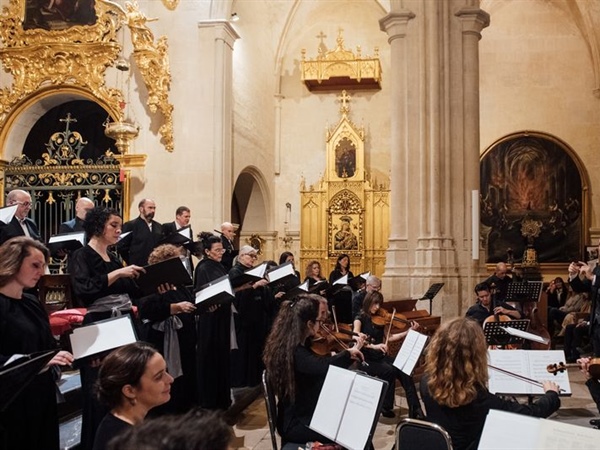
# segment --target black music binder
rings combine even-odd
[[[166,283],[178,286],[185,286],[193,284],[189,273],[182,261],[178,256],[158,263],[146,266],[144,268],[146,272],[140,274],[137,283],[144,295],[149,295],[157,292],[158,286]]]
[[[10,363],[0,367],[0,412],[4,410],[35,377],[58,352],[59,350],[52,350],[36,352],[18,358]]]

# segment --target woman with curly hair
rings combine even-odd
[[[188,288],[182,285],[176,286],[170,284],[160,285],[158,293],[145,297],[139,308],[140,317],[146,324],[147,335],[146,340],[157,348],[164,357],[167,362],[169,373],[175,380],[171,389],[171,401],[153,410],[152,415],[161,415],[167,413],[184,413],[197,404],[196,355],[196,341],[197,343],[194,297]],[[165,244],[157,247],[149,254],[148,261],[151,265],[174,258],[186,257],[181,248],[171,244]]]
[[[278,430],[283,442],[307,442],[312,441],[331,442],[331,440],[313,431],[308,427],[318,400],[329,366],[349,367],[354,360],[363,360],[359,345],[332,356],[325,357],[317,355],[310,350],[311,338],[316,334],[321,322],[319,315],[320,296],[304,294],[282,303],[280,310],[266,343],[263,358],[269,382],[279,400],[278,409]]]
[[[135,265],[123,266],[123,261],[114,250],[122,231],[122,220],[116,209],[96,207],[87,212],[83,226],[88,240],[87,245],[73,252],[68,261],[68,269],[75,298],[87,308],[83,323],[85,325],[119,315],[129,314],[137,326],[137,322],[132,312],[134,302],[141,297],[141,293],[135,281],[145,269]],[[97,376],[101,356],[81,362],[80,371],[83,397],[81,450],[90,450],[98,425],[106,413],[106,409],[96,401],[92,389]]]
[[[546,418],[560,407],[559,388],[555,382],[543,381],[544,394],[535,403],[528,405],[505,400],[489,392],[487,388],[488,376],[487,344],[481,327],[476,321],[466,318],[458,318],[442,325],[437,331],[427,349],[425,372],[420,384],[421,396],[425,405],[428,420],[442,426],[451,436],[454,449],[459,450],[477,448],[487,414],[491,408],[525,415]]]

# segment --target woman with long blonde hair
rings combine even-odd
[[[487,388],[488,376],[487,346],[482,329],[476,321],[468,318],[456,318],[442,325],[435,334],[427,350],[425,372],[420,384],[421,396],[426,409],[427,420],[441,425],[450,434],[455,450],[473,449],[477,447],[488,411],[492,408],[537,417],[547,417],[560,407],[559,388],[555,382],[543,381],[544,395],[531,405],[521,404],[503,399],[489,392]]]

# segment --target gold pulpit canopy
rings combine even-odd
[[[322,32],[317,37],[321,39],[317,57],[313,59],[306,59],[306,50],[302,48],[301,75],[302,79],[310,91],[349,90],[381,90],[381,77],[382,73],[377,46],[375,48],[373,57],[368,56],[362,57],[360,45],[357,49],[356,54],[344,48],[343,30],[339,29],[336,48],[332,51],[327,51],[323,41],[326,36]]]

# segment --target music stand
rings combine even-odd
[[[489,345],[504,346],[511,344],[521,344],[524,338],[513,336],[508,333],[502,328],[508,326],[525,332],[527,329],[530,321],[527,319],[522,319],[520,320],[502,321],[492,322],[486,322],[483,329],[487,344]]]
[[[539,301],[543,287],[543,281],[525,281],[523,282],[516,282],[508,283],[507,291],[506,302],[519,302],[521,303],[529,301]]]
[[[420,298],[417,300],[429,300],[429,313],[431,316],[432,312],[432,303],[433,299],[438,293],[444,285],[444,283],[433,283],[429,288],[425,294]]]

